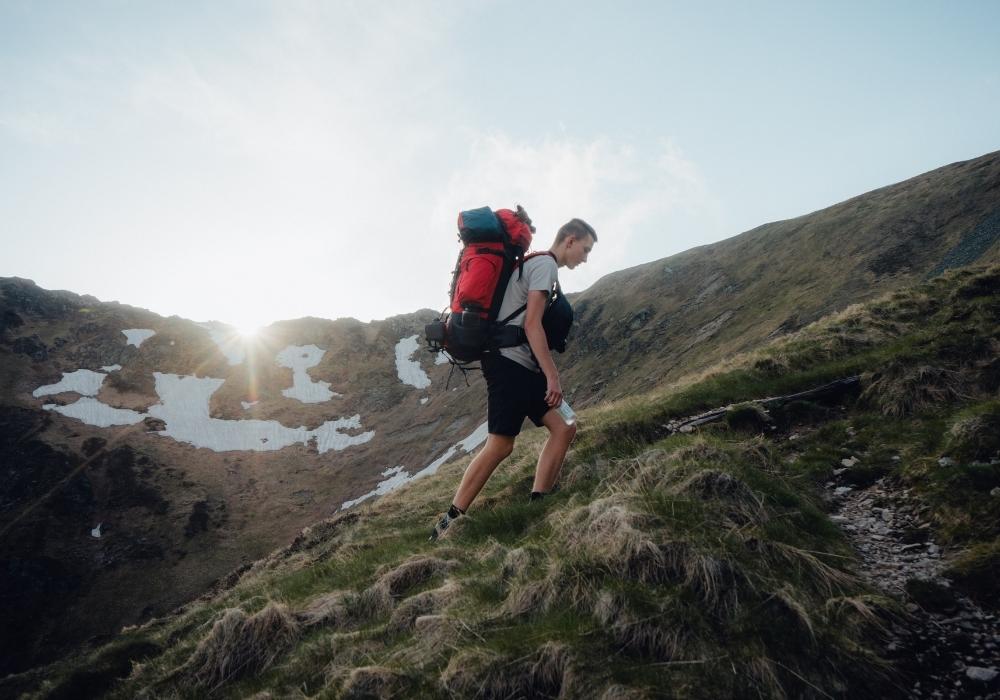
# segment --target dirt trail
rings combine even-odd
[[[905,605],[909,618],[894,625],[885,656],[897,663],[911,681],[905,691],[906,697],[944,699],[1000,698],[1000,616],[985,611],[972,600],[952,589],[942,574],[948,559],[948,551],[934,542],[926,507],[907,489],[897,487],[886,477],[863,489],[842,483],[839,478],[853,466],[852,459],[843,461],[843,468],[835,470],[836,480],[826,484],[836,505],[833,520],[843,528],[859,554],[860,572],[868,582]]]

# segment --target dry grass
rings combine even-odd
[[[188,676],[194,684],[211,692],[232,679],[259,673],[267,668],[295,642],[300,628],[286,606],[272,602],[256,614],[248,617],[243,610],[236,608],[226,610],[220,619],[216,621],[208,635],[199,644],[185,665]]]
[[[715,616],[732,618],[739,612],[741,592],[751,588],[748,579],[736,565],[729,561],[712,555],[689,550],[689,555],[682,561],[685,572],[684,583],[698,595],[706,612]]]
[[[547,642],[526,658],[510,659],[482,650],[467,650],[454,655],[440,676],[440,681],[445,690],[454,697],[473,697],[485,700],[506,700],[514,698],[547,698],[570,697],[576,694],[570,688],[573,681],[573,661],[570,653],[565,645]]]
[[[691,653],[691,641],[683,628],[675,623],[671,624],[669,616],[665,613],[641,617],[634,614],[623,597],[610,591],[602,590],[595,595],[590,607],[595,620],[608,631],[615,643],[624,651],[632,655],[654,658],[661,661],[669,661],[683,658]]]
[[[509,551],[503,561],[501,568],[501,580],[507,581],[526,578],[533,568],[539,566],[545,556],[544,552],[537,548],[520,547]]]
[[[774,663],[768,657],[756,657],[746,665],[747,673],[750,685],[757,693],[759,697],[777,700],[783,700],[788,697],[779,677]]]
[[[399,696],[404,689],[406,677],[397,671],[381,666],[361,666],[353,669],[341,687],[342,697],[353,699],[358,698],[371,699],[375,698],[382,700]]]
[[[673,661],[687,658],[690,654],[690,642],[685,630],[664,616],[657,616],[648,618],[636,619],[627,618],[618,620],[610,629],[611,634],[616,643],[626,652],[633,655],[655,659],[661,661]]]
[[[353,592],[336,591],[318,596],[310,601],[304,609],[296,612],[296,617],[300,624],[307,628],[327,624],[337,627],[341,627],[349,623],[350,617],[351,604],[356,596]]]
[[[848,625],[857,628],[863,626],[883,633],[888,630],[887,619],[889,615],[882,604],[870,596],[862,595],[839,596],[828,599],[824,605],[824,610],[831,622],[841,627]]]
[[[762,497],[758,496],[740,479],[725,471],[708,469],[700,471],[694,474],[677,487],[677,493],[692,496],[704,501],[711,500],[722,501],[725,505],[726,514],[738,525],[744,525],[750,523],[763,523],[767,518]]]
[[[991,409],[980,414],[959,419],[954,423],[949,431],[946,449],[949,455],[961,461],[972,462],[987,462],[1000,456],[1000,405],[994,403]]]
[[[412,588],[425,583],[435,576],[448,572],[455,567],[455,562],[429,556],[416,555],[393,568],[381,574],[375,585],[386,590],[389,595],[396,599]]]
[[[647,693],[643,691],[618,684],[608,686],[600,696],[600,700],[645,700],[649,697]]]
[[[801,576],[816,589],[822,592],[827,596],[832,596],[837,592],[856,587],[859,582],[856,576],[836,568],[824,562],[813,553],[792,545],[775,541],[764,541],[758,543],[768,557],[778,564],[790,566]]]
[[[798,626],[803,633],[815,644],[816,638],[814,624],[804,604],[800,601],[792,587],[787,584],[772,593],[768,600],[780,619],[789,621],[793,624]]]
[[[460,586],[455,581],[449,581],[439,588],[419,593],[404,600],[396,607],[391,616],[386,630],[391,633],[399,633],[412,630],[415,621],[418,617],[440,612],[445,609],[452,602],[458,598],[461,590]]]
[[[667,569],[664,554],[649,533],[650,517],[636,513],[628,509],[622,496],[612,496],[593,501],[564,515],[558,514],[553,516],[568,551],[589,560],[602,564],[615,573],[641,582],[654,583],[666,581],[672,572]]]
[[[928,365],[912,366],[894,360],[884,370],[862,374],[863,393],[860,398],[886,415],[896,417],[908,415],[944,403],[950,403],[964,396],[962,379],[958,372]]]

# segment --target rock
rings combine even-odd
[[[954,612],[957,608],[957,600],[954,592],[945,586],[932,579],[912,578],[906,581],[905,589],[908,595],[922,608],[930,612]]]
[[[846,468],[850,468],[854,466],[861,461],[857,458],[853,456],[852,457],[843,459],[841,461],[841,465]]]
[[[166,430],[166,423],[161,419],[148,416],[143,419],[143,422],[147,429],[147,432],[160,432]]]
[[[894,462],[898,462],[901,461],[901,457],[899,455],[895,455],[890,459]]]
[[[48,359],[48,349],[45,344],[41,341],[37,335],[27,337],[16,338],[10,345],[14,353],[27,355],[36,361],[44,361]]]
[[[990,495],[993,497],[1000,497],[1000,487],[995,487],[990,491]]]
[[[853,491],[852,487],[837,487],[834,491],[834,496],[839,497],[843,496]]]
[[[998,675],[997,669],[972,666],[966,667],[966,676],[968,679],[982,683],[990,683],[997,679]]]
[[[949,467],[955,465],[954,460],[948,457],[939,458],[938,463],[941,467]]]

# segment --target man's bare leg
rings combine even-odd
[[[515,438],[503,435],[489,434],[483,448],[472,460],[464,473],[462,481],[456,493],[453,504],[463,512],[467,510],[499,464],[510,455],[513,449]]]
[[[568,448],[576,433],[576,425],[567,425],[556,409],[552,409],[545,413],[542,419],[543,425],[549,430],[549,436],[539,455],[532,492],[549,493],[556,482]]]

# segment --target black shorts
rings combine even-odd
[[[520,364],[499,354],[485,357],[481,363],[488,390],[488,433],[513,437],[519,434],[525,417],[529,418],[537,426],[543,426],[542,417],[551,409],[544,400],[547,389],[547,381],[543,373],[530,370]]]

